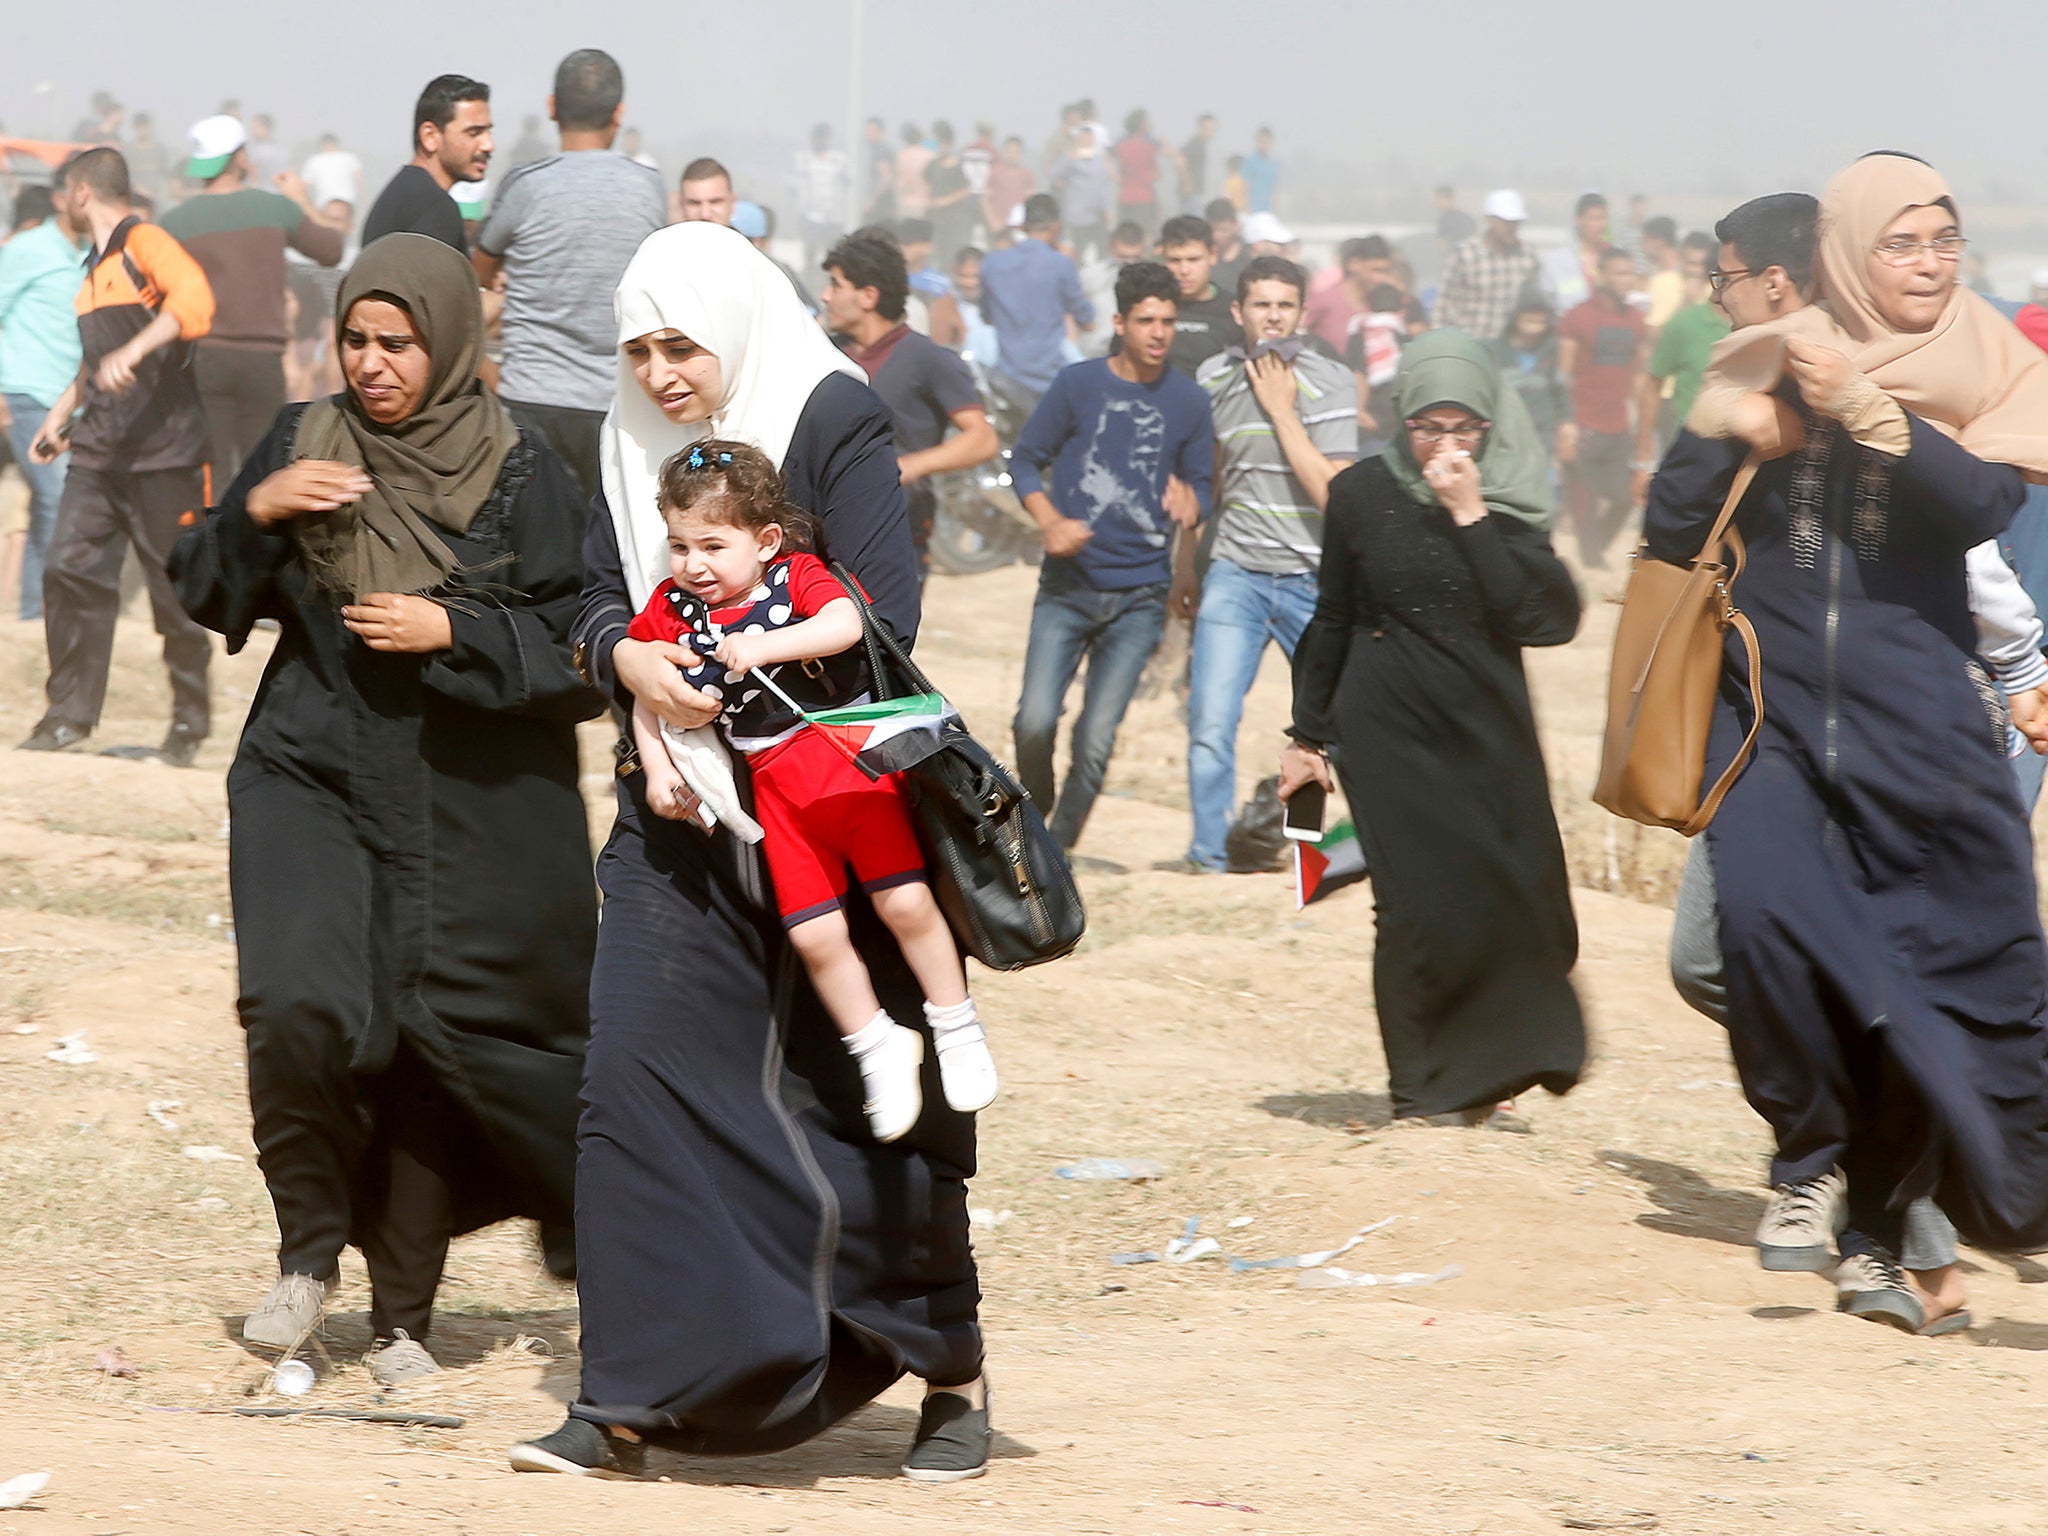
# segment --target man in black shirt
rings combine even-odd
[[[1192,378],[1205,360],[1243,341],[1241,330],[1233,317],[1231,297],[1220,290],[1212,275],[1217,260],[1210,221],[1200,216],[1184,215],[1167,220],[1160,235],[1161,258],[1180,286],[1175,337],[1168,355],[1168,366]]]
[[[365,246],[392,232],[413,232],[439,239],[460,253],[468,255],[462,215],[449,192],[458,183],[483,182],[494,148],[488,85],[460,75],[443,75],[430,82],[419,97],[414,114],[414,158],[394,176],[371,206],[361,236]]]
[[[937,504],[929,479],[935,474],[974,467],[997,455],[1000,445],[970,372],[957,354],[909,328],[904,319],[909,282],[903,251],[887,232],[870,227],[843,238],[822,262],[830,280],[822,296],[826,324],[866,373],[892,415],[902,481],[922,569]]]

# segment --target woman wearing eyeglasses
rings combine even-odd
[[[1747,1097],[1776,1133],[1773,1210],[1787,1213],[1766,1266],[1832,1273],[1843,1310],[1924,1334],[1969,1326],[1954,1266],[1913,1274],[1900,1266],[1906,1205],[1931,1194],[1971,1241],[2028,1252],[2048,1246],[2048,1032],[2043,1031],[2044,957],[2027,829],[2004,758],[2013,746],[2007,707],[1978,657],[1966,552],[2001,531],[2022,501],[2026,479],[2048,479],[2048,361],[1957,278],[1965,242],[1955,199],[1939,173],[1912,157],[1882,153],[1859,160],[1831,183],[1822,202],[1815,280],[1824,305],[1740,330],[1719,348],[1690,422],[1653,481],[1646,519],[1651,554],[1678,563],[1695,557],[1747,454],[1763,461],[1735,516],[1748,561],[1733,594],[1759,634],[1765,707],[1757,753],[1706,832],[1716,879],[1732,1051]],[[1745,688],[1728,688],[1713,727],[1706,773],[1722,772],[1750,723]],[[2022,729],[2041,740],[2039,674],[2005,681]],[[1726,666],[1746,673],[1747,658],[1732,638]]]
[[[1550,547],[1551,495],[1546,451],[1522,402],[1481,343],[1455,330],[1437,330],[1409,344],[1393,388],[1400,433],[1387,452],[1348,468],[1331,483],[1317,610],[1294,656],[1295,716],[1282,762],[1282,798],[1309,784],[1342,783],[1371,871],[1376,902],[1375,995],[1397,1119],[1478,1125],[1531,1086],[1564,1094],[1578,1081],[1586,1052],[1582,1017],[1570,979],[1578,941],[1562,849],[1522,664],[1522,647],[1563,644],[1574,636],[1581,610],[1574,583]]]

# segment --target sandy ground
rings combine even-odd
[[[239,1417],[236,1408],[278,1406],[237,1328],[271,1275],[274,1228],[250,1146],[236,1025],[222,776],[264,647],[219,665],[220,732],[191,772],[82,755],[0,758],[0,1388],[0,1477],[46,1468],[54,1477],[33,1508],[0,1514],[0,1533],[347,1532],[1102,1532],[2004,1532],[2048,1530],[2048,1471],[2037,1451],[2048,1361],[2048,1268],[1975,1256],[1973,1334],[1923,1342],[1836,1315],[1821,1279],[1763,1275],[1746,1242],[1761,1205],[1762,1128],[1735,1092],[1723,1037],[1676,1001],[1662,969],[1677,840],[1613,828],[1586,805],[1612,607],[1595,604],[1580,642],[1533,667],[1574,864],[1597,1061],[1576,1095],[1527,1101],[1534,1135],[1388,1128],[1370,986],[1371,895],[1355,888],[1298,915],[1282,876],[1194,878],[1153,869],[1184,846],[1183,735],[1170,697],[1141,702],[1083,851],[1094,926],[1078,956],[1037,973],[978,979],[1008,1087],[985,1121],[977,1206],[1000,1455],[987,1480],[931,1491],[892,1476],[916,1415],[907,1383],[828,1437],[772,1459],[660,1462],[661,1483],[633,1485],[510,1475],[502,1448],[555,1423],[576,1379],[574,1294],[544,1277],[526,1231],[503,1227],[457,1244],[435,1341],[448,1372],[383,1404],[462,1417],[456,1430]],[[922,657],[993,744],[1006,745],[1032,577],[1015,570],[935,585]],[[1233,1274],[1218,1260],[1119,1268],[1111,1254],[1162,1247],[1190,1219],[1245,1258],[1316,1250],[1390,1217],[1341,1262],[1356,1270],[1460,1273],[1426,1289],[1312,1291],[1286,1270]],[[379,1407],[361,1364],[367,1293],[351,1255],[307,1406]],[[167,702],[147,623],[125,622],[103,743],[156,740]],[[38,713],[40,632],[0,622],[0,730],[17,740]],[[1052,1170],[1088,1155],[1157,1158],[1168,1173],[1147,1184],[1073,1184]],[[1269,659],[1244,735],[1263,765],[1286,713],[1284,668]],[[45,1054],[79,1031],[96,1062],[62,1065]],[[94,1364],[112,1346],[140,1372],[115,1380]],[[603,794],[603,738],[591,733],[589,788]]]

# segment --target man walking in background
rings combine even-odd
[[[1565,461],[1567,497],[1576,530],[1581,561],[1588,569],[1606,569],[1606,549],[1632,513],[1630,407],[1644,361],[1646,324],[1630,300],[1637,279],[1634,261],[1626,252],[1609,246],[1598,259],[1599,285],[1593,296],[1564,316],[1559,325],[1559,375],[1571,394],[1574,423],[1560,431],[1560,457]]]
[[[1563,316],[1593,297],[1600,285],[1602,253],[1610,247],[1610,215],[1607,201],[1601,193],[1589,191],[1578,197],[1574,209],[1574,229],[1564,245],[1548,252],[1541,260],[1544,283],[1556,311]]]
[[[972,376],[961,357],[910,328],[903,319],[910,281],[901,249],[879,229],[856,232],[837,243],[822,262],[830,278],[822,298],[827,329],[843,338],[847,352],[864,371],[889,410],[894,424],[898,464],[921,570],[928,564],[928,546],[937,506],[931,476],[980,464],[997,455],[999,444]]]
[[[1163,262],[1175,278],[1179,291],[1175,338],[1169,353],[1169,366],[1193,379],[1202,367],[1210,359],[1243,340],[1233,298],[1220,290],[1212,276],[1216,260],[1209,223],[1199,216],[1179,215],[1165,222],[1159,241]]]
[[[489,86],[461,75],[442,75],[429,82],[417,101],[413,116],[414,159],[394,175],[375,201],[363,223],[362,243],[369,244],[389,233],[405,231],[436,237],[466,256],[468,252],[461,214],[449,192],[456,184],[483,182],[494,150]]]
[[[833,147],[831,127],[821,122],[812,129],[809,149],[796,155],[797,201],[804,245],[804,270],[813,271],[843,227],[847,193],[847,169],[845,153]]]
[[[71,459],[46,569],[44,618],[50,665],[46,711],[21,749],[59,751],[86,739],[97,726],[106,691],[126,548],[134,548],[145,578],[174,698],[172,725],[160,750],[115,749],[125,755],[155,755],[176,766],[189,766],[210,727],[207,676],[212,647],[208,634],[187,616],[165,571],[166,557],[183,528],[196,524],[208,506],[206,425],[190,362],[191,343],[206,334],[214,312],[213,296],[200,266],[169,234],[133,216],[125,161],[116,150],[94,149],[76,156],[60,173],[59,198],[69,224],[88,231],[93,245],[85,282],[75,301],[82,356],[80,371],[42,420],[31,453],[33,463],[52,464],[69,442]]]
[[[615,59],[599,49],[570,53],[558,67],[546,109],[560,131],[561,152],[515,170],[503,180],[472,260],[482,287],[505,283],[499,392],[516,422],[552,447],[590,498],[599,488],[599,430],[618,381],[613,293],[640,242],[665,223],[665,201],[659,173],[632,161],[612,148],[623,119],[623,75]]]
[[[1193,491],[1195,521],[1207,510],[1215,448],[1208,401],[1199,385],[1168,368],[1179,285],[1162,265],[1140,262],[1124,270],[1116,286],[1118,355],[1074,364],[1060,373],[1021,434],[1012,458],[1016,488],[1044,537],[1046,556],[1033,609],[1021,693],[1013,728],[1018,775],[1063,847],[1074,847],[1099,793],[1121,721],[1164,631],[1174,519],[1167,512],[1168,481],[1176,477]],[[1072,730],[1069,771],[1055,798],[1054,745],[1066,695],[1085,660],[1087,668],[1082,707]]]
[[[272,426],[286,399],[285,354],[293,338],[286,312],[287,247],[325,268],[339,264],[346,233],[313,206],[299,177],[287,170],[276,175],[277,193],[252,185],[253,158],[238,119],[215,115],[193,126],[185,175],[204,189],[164,214],[159,222],[201,266],[215,299],[211,329],[195,346],[194,365],[199,393],[209,429],[212,484],[222,491],[232,482],[242,463]]]
[[[1205,113],[1198,117],[1193,135],[1180,147],[1180,211],[1187,214],[1202,215],[1210,196],[1212,176],[1211,153],[1218,122],[1213,114]]]
[[[1193,539],[1184,537],[1169,610],[1195,619],[1188,703],[1188,768],[1193,831],[1185,863],[1195,873],[1222,871],[1236,793],[1236,744],[1244,703],[1269,643],[1277,643],[1290,661],[1316,606],[1324,514],[1330,482],[1358,453],[1357,390],[1350,368],[1316,351],[1300,331],[1306,280],[1299,266],[1282,258],[1260,257],[1245,267],[1233,308],[1245,340],[1204,364],[1197,378],[1210,399],[1218,462],[1214,532],[1207,572],[1197,574]]]
[[[0,249],[0,425],[29,489],[29,522],[20,565],[19,617],[27,622],[43,615],[43,573],[69,460],[62,454],[43,462],[30,452],[49,412],[77,376],[82,354],[74,302],[85,270],[85,232],[44,188],[24,187],[15,201],[16,230]]]
[[[1274,155],[1274,134],[1271,128],[1262,126],[1255,132],[1253,153],[1245,158],[1242,167],[1248,200],[1245,211],[1249,213],[1269,212],[1273,210],[1281,167]]]
[[[1528,215],[1522,195],[1508,188],[1489,193],[1481,207],[1485,222],[1482,232],[1465,240],[1452,253],[1443,273],[1435,319],[1437,326],[1458,329],[1487,343],[1501,336],[1519,301],[1539,286],[1539,259],[1520,242],[1520,230]]]
[[[1049,195],[1035,194],[1025,202],[1025,238],[1008,248],[991,252],[982,263],[983,309],[997,333],[1001,360],[990,380],[1021,413],[1032,412],[1060,370],[1068,316],[1083,328],[1093,323],[1095,311],[1082,290],[1079,274],[1072,260],[1057,248],[1061,225],[1059,203]]]

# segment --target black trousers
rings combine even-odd
[[[517,424],[545,442],[567,466],[586,499],[594,498],[600,487],[600,431],[605,412],[578,408],[521,402],[507,399],[504,403]]]
[[[63,722],[88,732],[97,725],[105,698],[125,550],[134,547],[143,571],[173,693],[173,723],[204,737],[211,725],[207,680],[211,651],[210,635],[186,614],[165,571],[165,559],[183,529],[203,518],[207,499],[206,471],[199,467],[131,473],[80,467],[74,462],[66,478],[44,575],[44,619],[50,666],[45,723]]]
[[[1607,549],[1636,514],[1631,491],[1631,454],[1634,443],[1633,434],[1585,432],[1580,437],[1577,458],[1566,469],[1566,480],[1582,562],[1591,567],[1604,567]]]
[[[286,388],[282,353],[242,349],[201,342],[195,351],[195,379],[209,427],[214,489],[225,490],[245,459],[268,432],[285,403]]]

